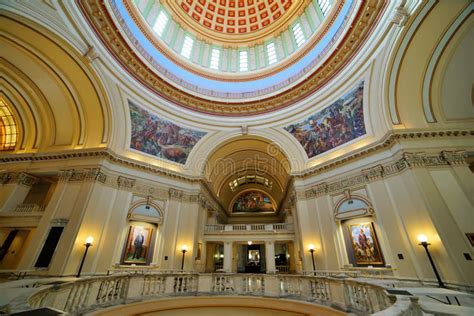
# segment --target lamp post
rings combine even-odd
[[[79,270],[76,276],[77,277],[79,278],[80,277],[84,262],[88,251],[89,247],[91,247],[94,239],[92,239],[94,238],[90,236],[86,238],[84,246],[86,247],[79,269]]]
[[[181,251],[183,255],[182,254],[182,259],[181,270],[183,270],[184,266],[184,264],[185,254],[188,250],[186,245],[183,245],[181,249]]]
[[[314,256],[315,246],[312,244],[310,244],[309,247],[309,251],[311,254],[312,261],[313,271],[313,276],[315,272],[315,265]]]
[[[425,250],[430,262],[438,282],[440,288],[445,288],[445,286],[440,277],[437,270],[432,258],[428,249],[428,246],[431,245],[431,244],[427,242],[427,237],[424,235],[420,234],[417,238],[420,243],[419,245],[423,246]]]

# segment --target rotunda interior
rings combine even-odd
[[[215,313],[262,315],[423,314],[474,314],[474,180],[474,21],[472,0],[454,0],[39,0],[0,2],[0,314],[28,312],[103,315],[197,315]]]

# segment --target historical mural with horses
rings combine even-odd
[[[199,140],[207,133],[184,128],[160,118],[155,115],[150,113],[134,104],[129,101],[129,107],[131,119],[131,139],[130,148],[178,163],[185,164],[190,152]]]
[[[246,191],[237,197],[233,203],[232,212],[274,212],[275,208],[269,196],[259,191]]]
[[[309,158],[316,156],[361,136],[366,133],[364,122],[363,107],[363,96],[364,82],[361,82],[357,87],[329,106],[313,115],[301,122],[287,126],[285,129],[293,135],[303,147]]]

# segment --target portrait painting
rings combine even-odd
[[[164,159],[182,164],[185,164],[190,153],[193,148],[200,139],[206,135],[206,133],[181,127],[169,121],[163,119],[137,106],[129,101],[129,106],[131,121],[131,137],[130,148]]]
[[[352,225],[348,226],[349,230],[352,248],[355,259],[355,263],[365,265],[379,264],[383,264],[383,260],[374,228],[373,223],[369,222],[368,223],[364,223]]]
[[[150,247],[152,235],[152,228],[146,228],[142,226],[136,225],[131,225],[129,231],[128,236],[126,241],[125,250],[123,256],[123,263],[128,264],[147,264],[147,259],[150,253]]]
[[[364,82],[362,81],[358,86],[330,105],[300,122],[285,127],[285,130],[292,134],[303,147],[308,157],[311,158],[341,145],[366,134],[363,110],[363,98]]]
[[[262,192],[258,191],[246,191],[237,197],[233,203],[232,212],[274,212],[275,208],[273,203],[269,196]]]

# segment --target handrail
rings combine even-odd
[[[172,274],[118,275],[86,278],[67,283],[55,285],[42,289],[30,296],[28,303],[31,308],[49,307],[62,310],[68,313],[84,313],[99,309],[103,307],[169,296],[195,295],[199,294],[212,295],[246,295],[287,298],[335,307],[342,310],[362,314],[369,314],[379,312],[392,306],[394,302],[386,293],[382,287],[349,279],[338,279],[325,277],[290,275],[244,274],[218,273],[176,273]]]
[[[40,205],[33,203],[24,203],[22,204],[18,204],[14,210],[14,212],[24,213],[28,213],[43,212],[45,208],[45,205]]]
[[[205,225],[204,233],[216,233],[239,232],[273,232],[271,233],[280,232],[287,233],[291,232],[292,233],[294,229],[292,223],[277,223],[273,224],[215,224]]]

